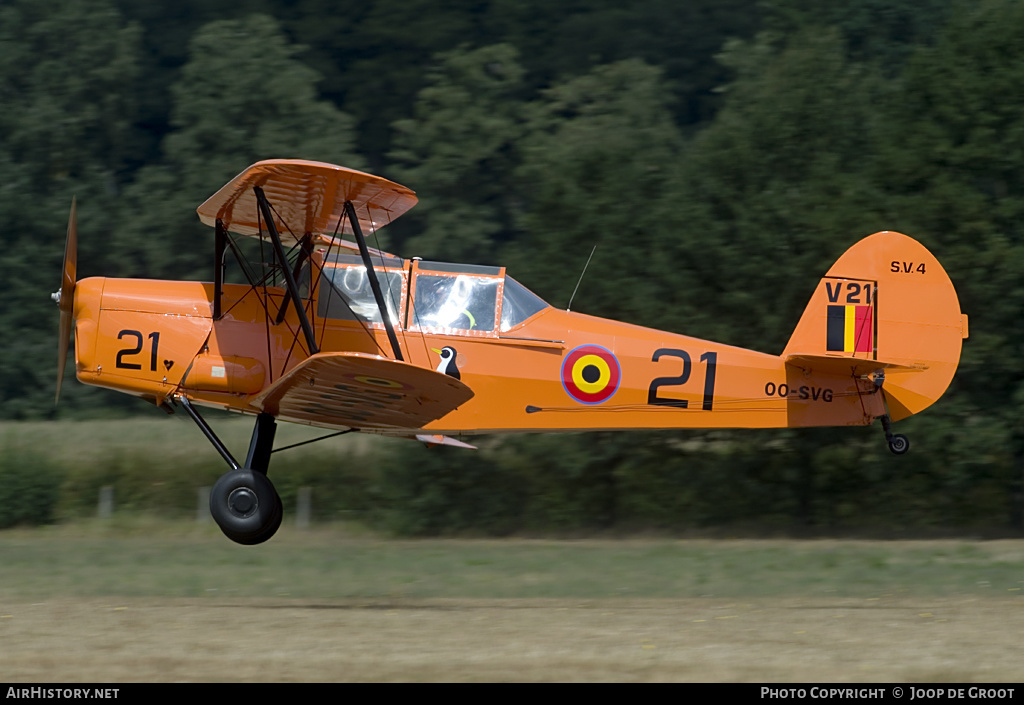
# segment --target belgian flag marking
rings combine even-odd
[[[827,332],[826,351],[831,352],[858,353],[863,352],[869,353],[873,351],[873,316],[872,305],[827,305]]]
[[[564,359],[561,370],[561,379],[566,392],[575,400],[584,404],[596,404],[606,401],[615,393],[619,385],[621,374],[619,363],[612,352],[602,347],[594,345],[583,345],[572,350]]]

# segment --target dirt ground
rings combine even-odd
[[[741,602],[710,598],[659,600],[427,600],[335,601],[120,598],[56,599],[39,602],[0,603],[0,682],[444,681],[947,682],[1024,681],[1019,639],[1024,625],[1024,600],[969,597],[893,598],[775,599]]]

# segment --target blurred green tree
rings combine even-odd
[[[396,162],[395,179],[415,187],[421,202],[415,211],[397,224],[399,234],[414,229],[418,234],[401,247],[404,254],[439,259],[497,264],[497,243],[511,237],[515,197],[510,180],[518,158],[517,147],[523,133],[523,100],[522,71],[515,48],[505,44],[474,50],[462,48],[440,55],[427,85],[419,93],[412,118],[395,122],[395,148],[389,156]]]
[[[1024,362],[1018,352],[1024,345],[1024,330],[1018,321],[1024,304],[1024,127],[1024,96],[1017,88],[1024,79],[1024,6],[1011,0],[988,0],[980,3],[955,3],[949,21],[933,45],[917,47],[894,93],[876,167],[877,179],[891,199],[890,208],[897,218],[943,254],[942,261],[958,289],[962,309],[971,316],[971,338],[966,343],[954,386],[961,408],[959,433],[952,433],[947,466],[982,480],[996,478],[1010,491],[1010,516],[1015,527],[1024,529],[1024,434],[1018,420],[1018,408],[1024,400]]]
[[[732,43],[720,57],[737,71],[737,80],[728,86],[728,100],[714,123],[696,137],[687,156],[680,196],[693,240],[679,238],[669,255],[691,268],[698,279],[696,291],[714,304],[707,308],[713,318],[699,334],[713,339],[776,354],[782,350],[818,279],[854,240],[892,225],[882,212],[878,189],[869,177],[873,131],[879,119],[875,106],[886,85],[868,67],[845,59],[843,41],[836,31],[821,28],[794,34],[780,50],[765,36],[749,44]]]
[[[521,162],[514,175],[522,206],[516,213],[523,235],[508,247],[505,260],[517,278],[557,306],[567,305],[590,253],[595,252],[573,306],[580,311],[650,325],[664,324],[674,318],[667,310],[675,304],[673,292],[685,287],[671,267],[656,264],[674,240],[686,236],[675,229],[675,177],[682,154],[682,138],[673,120],[661,72],[636,59],[596,68],[588,74],[556,84],[529,105],[526,133],[520,144]]]
[[[209,229],[199,223],[194,209],[244,168],[257,161],[270,158],[303,158],[361,168],[364,162],[353,151],[352,119],[316,96],[317,74],[294,58],[299,48],[289,43],[272,17],[253,15],[244,19],[213,22],[198,30],[190,45],[190,57],[173,89],[172,131],[162,141],[163,162],[143,168],[127,191],[113,247],[119,258],[118,274],[178,278],[210,278],[212,242]]]
[[[119,193],[129,178],[133,152],[146,142],[137,125],[135,90],[141,79],[137,66],[140,33],[137,26],[125,22],[109,0],[55,0],[46,4],[17,0],[0,5],[0,136],[0,208],[4,221],[0,236],[0,277],[6,293],[0,324],[8,335],[0,351],[0,417],[20,419],[52,415],[57,356],[57,311],[48,294],[59,287],[64,236],[70,202],[76,193],[81,203],[79,275],[94,272],[101,265],[109,239],[105,236]],[[66,393],[64,402],[71,408],[96,397],[80,389]]]

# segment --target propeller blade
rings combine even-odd
[[[59,345],[58,352],[58,372],[55,399],[55,406],[58,402],[64,374],[73,321],[74,295],[77,270],[77,232],[76,201],[73,197],[69,219],[66,239],[61,288],[56,296],[60,313]]]

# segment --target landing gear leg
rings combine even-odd
[[[226,536],[237,543],[245,545],[255,545],[266,541],[274,535],[280,526],[283,518],[283,504],[267,474],[277,423],[271,414],[261,414],[257,417],[244,466],[240,466],[191,404],[183,397],[178,400],[232,469],[219,478],[211,490],[210,509],[213,518]]]
[[[276,428],[276,421],[272,415],[263,413],[257,416],[244,467],[228,471],[215,483],[210,495],[210,505],[211,513],[224,534],[233,541],[245,545],[255,545],[266,541],[274,535],[280,526],[283,516],[283,504],[267,474]]]
[[[902,455],[908,452],[910,446],[909,439],[904,434],[893,434],[891,430],[891,419],[887,413],[877,418],[880,418],[887,443],[890,451],[895,455]],[[885,379],[884,371],[878,370],[874,375],[875,392],[881,392]],[[885,403],[883,394],[883,404]]]
[[[903,455],[908,451],[910,446],[909,439],[904,434],[892,434],[891,429],[891,420],[887,414],[880,417],[888,446],[890,451],[896,455]]]

